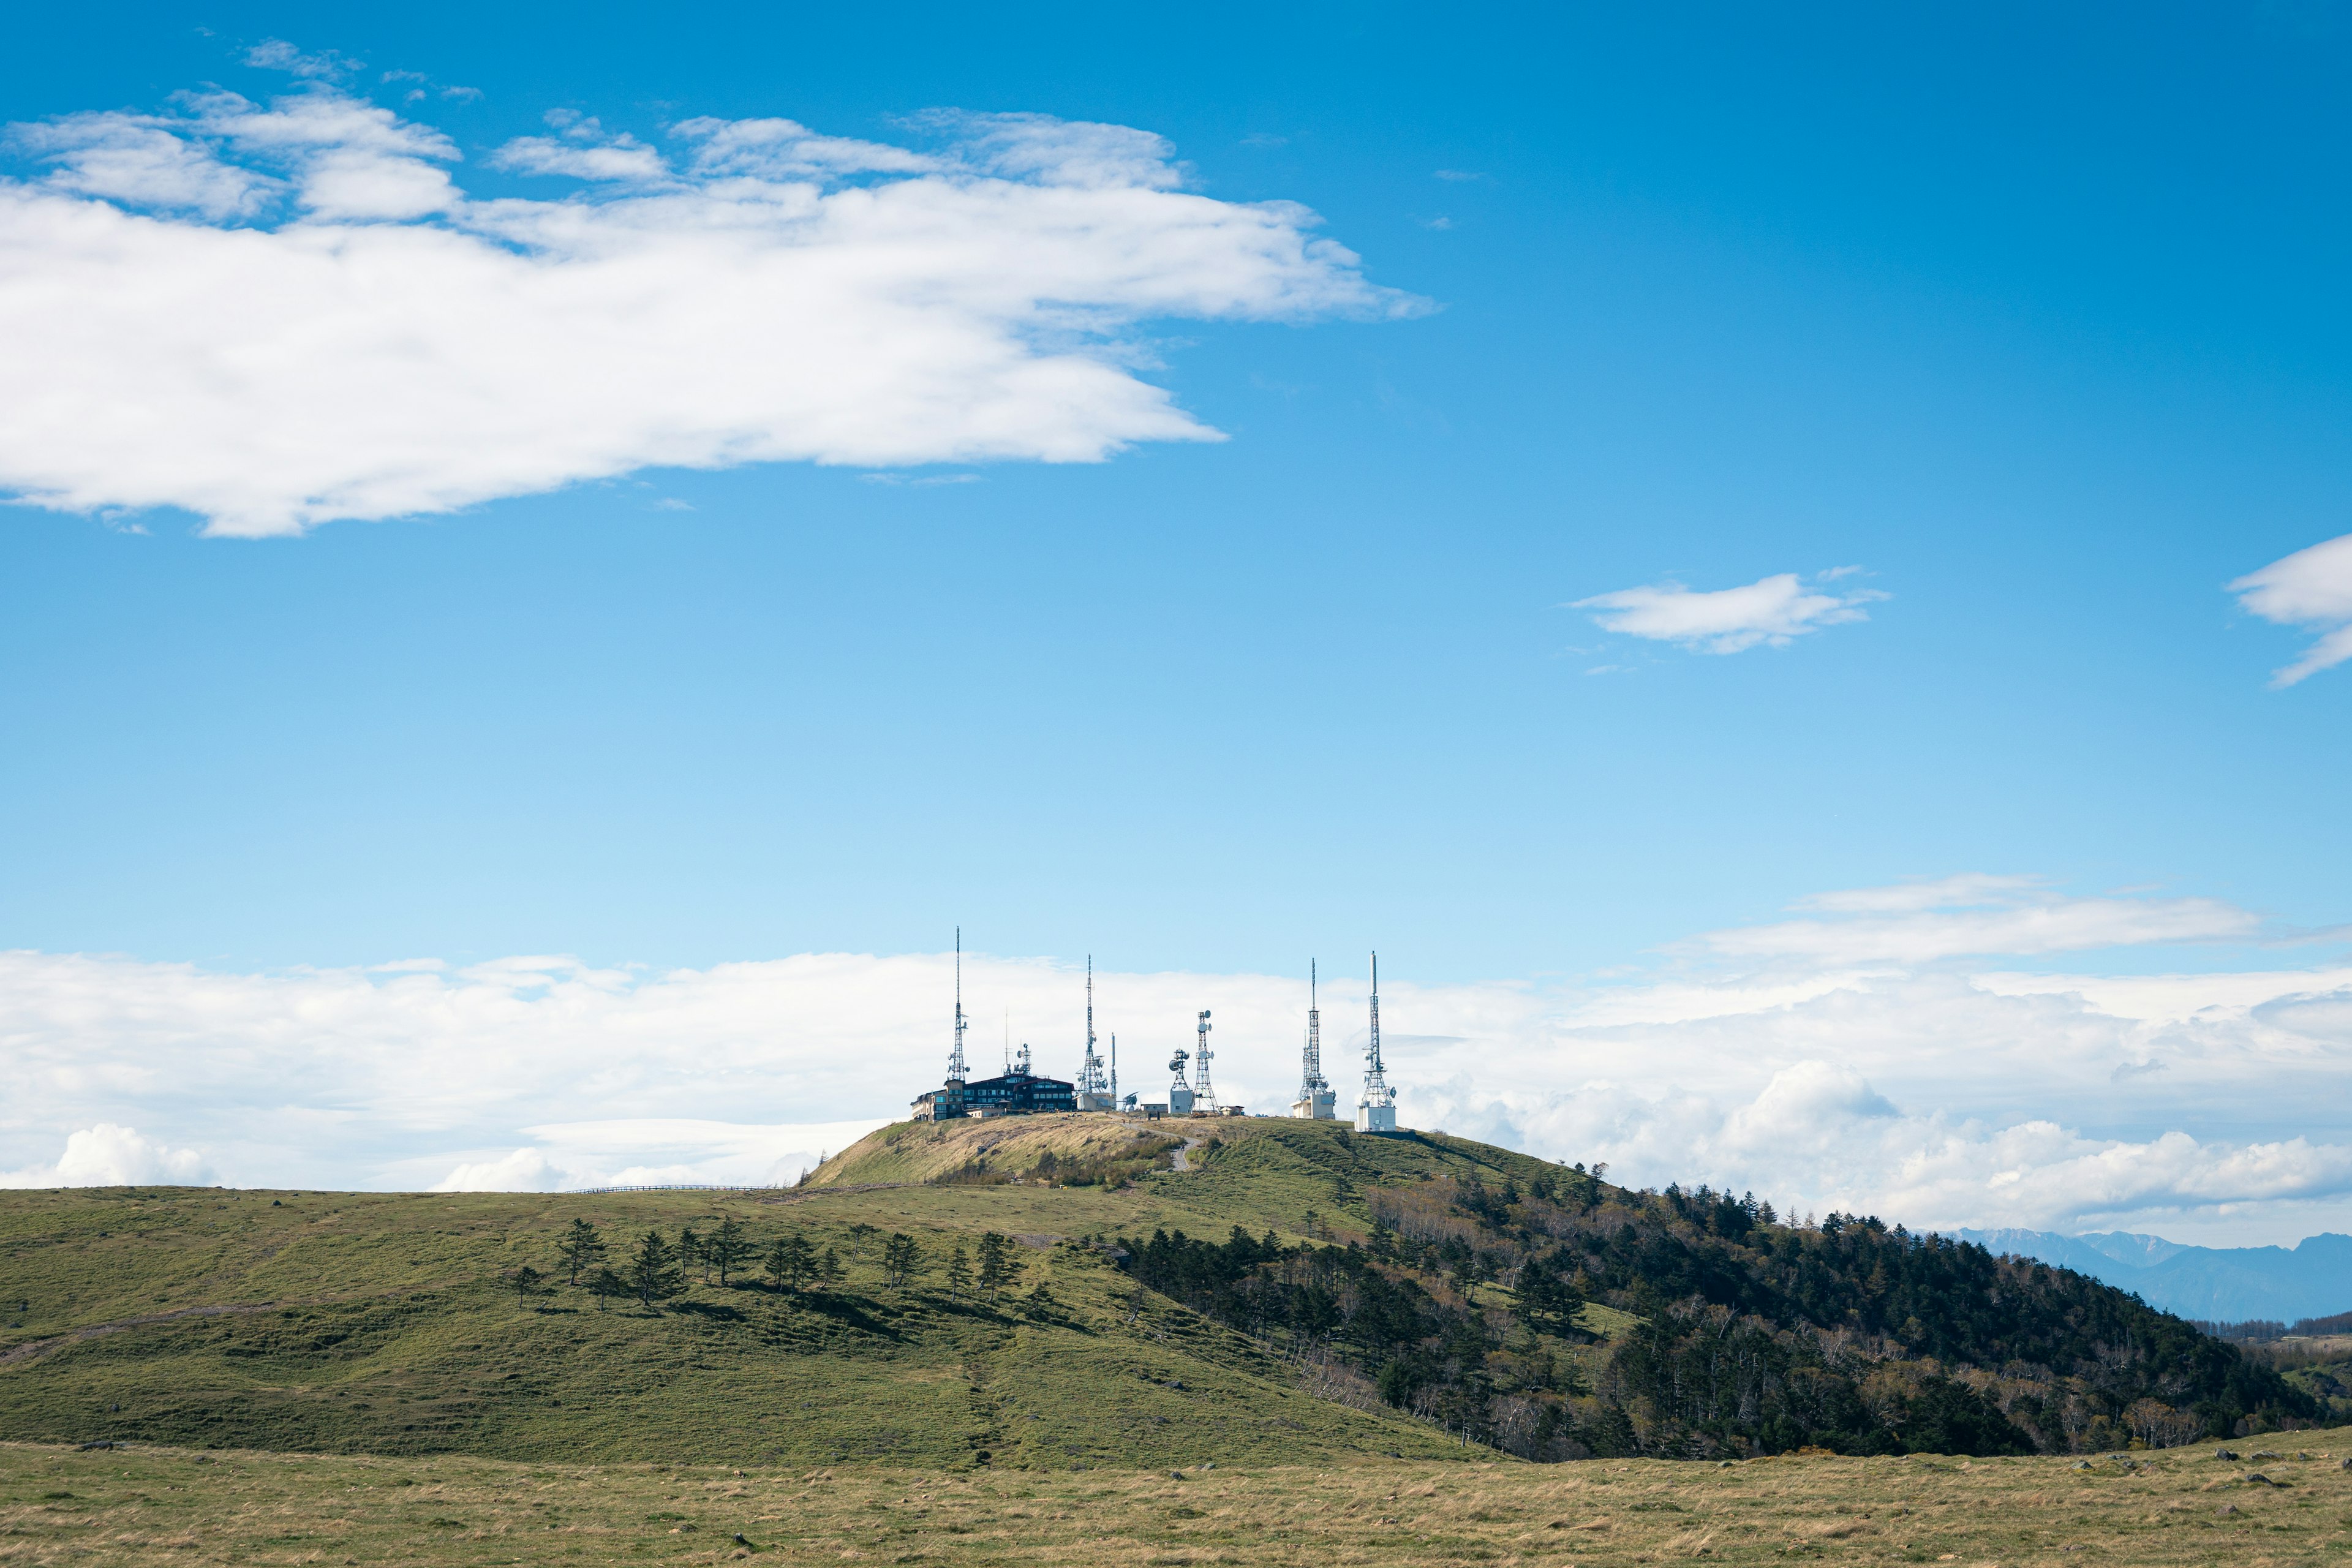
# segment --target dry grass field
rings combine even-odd
[[[2352,1548],[2352,1430],[2295,1434],[2302,1446],[2240,1445],[2246,1460],[2219,1461],[2212,1447],[2094,1459],[1780,1458],[1722,1466],[1605,1459],[1562,1466],[1366,1461],[1338,1468],[1234,1468],[992,1474],[984,1469],[524,1465],[448,1456],[395,1459],[132,1447],[110,1451],[0,1444],[0,1564],[417,1564],[720,1563],[1077,1565],[1082,1568],[1234,1564],[1949,1563],[1959,1564],[2292,1564],[2341,1562]]]

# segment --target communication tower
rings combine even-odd
[[[1196,1026],[1197,1045],[1194,1058],[1194,1080],[1193,1110],[1212,1114],[1218,1112],[1218,1103],[1212,1085],[1210,1065],[1213,1055],[1207,1039],[1212,1029],[1210,1010],[1202,1010],[1198,1015]]]
[[[1319,1013],[1316,1005],[1316,965],[1310,960],[1310,1000],[1302,1064],[1302,1092],[1290,1110],[1296,1119],[1335,1120],[1336,1094],[1321,1072],[1319,1054]]]
[[[1377,953],[1371,954],[1371,986],[1370,1005],[1370,1032],[1366,1054],[1366,1068],[1363,1088],[1357,1108],[1355,1125],[1358,1131],[1389,1132],[1396,1130],[1396,1115],[1393,1093],[1386,1083],[1381,1052],[1377,980]]]
[[[1109,1110],[1115,1108],[1115,1096],[1106,1080],[1102,1063],[1097,1052],[1092,997],[1091,958],[1089,954],[1087,961],[1085,1052],[1076,1089],[1077,1109],[1082,1111]]]
[[[1169,1112],[1172,1115],[1187,1114],[1193,1109],[1194,1092],[1185,1079],[1185,1070],[1190,1054],[1180,1047],[1173,1052],[1169,1066],[1174,1079],[1169,1091]]]
[[[961,1002],[961,926],[956,928],[955,949],[955,1002],[952,1050],[945,1082],[951,1085],[962,1085],[967,1079],[965,1049],[966,1016]]]

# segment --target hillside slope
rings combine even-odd
[[[2316,1401],[2236,1352],[2091,1280],[1839,1215],[1803,1230],[1717,1194],[1630,1194],[1583,1172],[1435,1133],[1360,1138],[1345,1128],[1257,1118],[1147,1126],[1087,1116],[877,1131],[792,1193],[388,1195],[155,1189],[0,1194],[0,1439],[137,1438],[192,1445],[541,1458],[1047,1466],[1338,1459],[1351,1455],[1748,1454],[1811,1445],[1847,1451],[2060,1451],[2274,1426],[2316,1416]],[[617,1302],[564,1280],[558,1239],[579,1220],[604,1235],[617,1267],[648,1230],[672,1240],[731,1220],[757,1258],[781,1239],[840,1263],[837,1279],[689,1268],[675,1299]],[[950,1275],[950,1258],[973,1265],[1002,1237],[1020,1277],[993,1289]],[[558,1277],[542,1294],[512,1288],[521,1267]],[[1183,1171],[1171,1164],[1172,1132],[1191,1142]],[[892,1259],[911,1244],[917,1266],[895,1280]]]

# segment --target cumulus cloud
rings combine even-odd
[[[1151,363],[1146,322],[1410,315],[1421,302],[1367,282],[1355,258],[1292,203],[1226,203],[1190,190],[1167,142],[1149,132],[1024,114],[930,114],[914,126],[927,149],[822,135],[789,119],[686,119],[657,146],[569,113],[492,154],[498,167],[569,188],[485,201],[460,187],[454,141],[333,84],[345,64],[271,44],[267,61],[309,79],[266,105],[224,90],[185,95],[156,114],[89,113],[13,129],[9,146],[33,171],[0,189],[0,489],[61,510],[183,507],[219,535],[289,534],[327,520],[434,512],[658,466],[712,468],[780,459],[875,467],[984,460],[1097,461],[1141,441],[1221,439],[1141,374]]]
[[[2316,633],[2316,640],[2302,658],[2273,673],[2273,687],[2289,687],[2321,670],[2352,658],[2352,535],[2346,535],[2298,552],[2229,584],[2243,608],[2275,624],[2296,626]]]
[[[2242,932],[2247,916],[2206,900],[2063,897],[2026,878],[1975,875],[1817,895],[1799,920],[1696,939],[1654,972],[1607,983],[1415,984],[1402,963],[1383,977],[1388,1064],[1409,1125],[1486,1137],[1559,1160],[1602,1161],[1634,1184],[1706,1181],[1800,1210],[1856,1209],[1917,1226],[2154,1229],[2179,1239],[2289,1241],[2317,1228],[2352,1228],[2352,967],[2147,973],[2146,963],[2035,973],[2006,959]],[[411,958],[362,969],[237,974],[117,957],[0,953],[9,1098],[0,1108],[0,1165],[16,1181],[161,1179],[199,1163],[240,1185],[541,1190],[664,1182],[783,1183],[887,1118],[941,1073],[953,981],[950,954],[821,954],[655,973],[541,953],[459,966]],[[1118,972],[1096,972],[1097,1023],[1120,1038],[1123,1088],[1153,1089],[1202,1005],[1217,1012],[1221,1089],[1259,1109],[1288,1102],[1307,1005],[1301,976]],[[979,1016],[1006,1012],[1045,1071],[1073,1075],[1084,1023],[1084,970],[1070,963],[965,955],[965,1003]],[[1365,1038],[1361,981],[1327,979],[1322,998],[1326,1068],[1349,1100]]]
[[[1760,646],[1785,647],[1795,637],[1831,626],[1868,619],[1864,605],[1889,596],[1880,591],[1860,588],[1831,590],[1825,584],[1850,574],[1848,568],[1817,576],[1811,586],[1796,574],[1778,574],[1744,586],[1715,591],[1694,591],[1675,581],[1616,591],[1575,601],[1570,607],[1592,612],[1591,618],[1605,630],[1674,644],[1710,654],[1732,654]]]
[[[35,1188],[160,1184],[198,1184],[209,1182],[213,1173],[204,1156],[194,1150],[169,1148],[142,1137],[136,1130],[102,1121],[93,1127],[70,1133],[59,1158],[52,1164],[37,1164],[0,1173],[0,1188]]]

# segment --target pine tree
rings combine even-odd
[[[689,1226],[682,1227],[677,1248],[677,1260],[683,1270],[700,1266],[704,1270],[704,1279],[709,1281],[707,1243]]]
[[[764,1267],[772,1287],[780,1291],[787,1289],[799,1290],[810,1281],[815,1272],[817,1262],[811,1245],[796,1232],[779,1238],[772,1246],[764,1260]]]
[[[718,1269],[719,1284],[723,1288],[728,1285],[730,1271],[748,1258],[751,1247],[743,1236],[741,1227],[732,1216],[724,1218],[705,1244],[705,1258]]]
[[[814,1273],[818,1283],[824,1284],[837,1283],[845,1279],[845,1269],[834,1247],[828,1246],[817,1258]]]
[[[900,1233],[893,1233],[886,1241],[883,1251],[883,1264],[886,1284],[893,1289],[903,1289],[924,1268],[920,1247],[912,1237]]]
[[[541,1293],[541,1281],[544,1277],[534,1267],[524,1265],[513,1271],[508,1278],[517,1293],[519,1305],[527,1305],[530,1298]]]
[[[589,1281],[589,1289],[597,1299],[600,1311],[607,1310],[610,1300],[629,1294],[629,1286],[626,1280],[609,1268],[600,1268]]]
[[[993,1302],[1003,1289],[1016,1281],[1022,1270],[1022,1263],[1012,1256],[1005,1237],[990,1230],[983,1235],[979,1245],[979,1265],[977,1281],[981,1291]]]
[[[685,1288],[678,1264],[678,1251],[667,1242],[656,1229],[646,1232],[628,1267],[627,1285],[648,1310],[653,1310],[657,1303],[683,1293]]]
[[[965,1299],[972,1288],[973,1280],[969,1259],[964,1247],[958,1243],[946,1267],[946,1281],[952,1295],[959,1300]]]
[[[606,1247],[593,1225],[583,1218],[575,1218],[558,1242],[559,1257],[566,1268],[568,1283],[575,1288],[579,1285],[583,1272],[601,1265],[606,1255]]]

